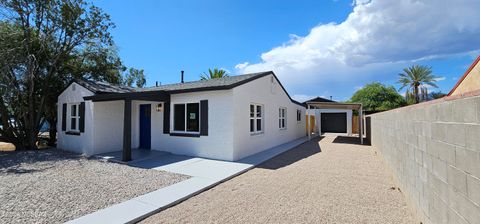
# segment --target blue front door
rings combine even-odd
[[[139,148],[146,149],[150,149],[151,147],[151,105],[149,104],[144,104],[140,105],[140,112],[139,110],[140,118],[140,143]]]

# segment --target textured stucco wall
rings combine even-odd
[[[394,175],[407,199],[423,223],[480,223],[480,96],[454,100],[439,100],[434,103],[429,103],[407,107],[372,115],[371,120],[372,145],[384,159]]]

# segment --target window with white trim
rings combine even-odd
[[[262,133],[263,131],[263,105],[259,104],[250,104],[250,133],[253,134]]]
[[[281,108],[283,107],[279,108],[279,129],[286,129],[286,108]]]
[[[68,126],[68,131],[75,132],[79,132],[80,115],[79,111],[80,107],[80,103],[71,103],[70,105],[69,103],[67,109],[68,107],[67,115],[68,113],[67,119],[68,123],[67,128]]]
[[[301,120],[301,116],[302,118],[301,114],[301,110],[298,110],[297,108],[297,122],[300,122]]]
[[[174,124],[173,131],[176,132],[199,133],[200,127],[200,108],[199,103],[186,103],[184,104],[174,104],[173,117],[173,122]]]

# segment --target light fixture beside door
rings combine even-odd
[[[156,110],[158,112],[162,112],[163,110],[163,103],[159,103],[158,105],[157,103]]]

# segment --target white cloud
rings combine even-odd
[[[299,102],[304,102],[311,99],[315,98],[318,96],[308,95],[301,94],[298,94],[290,96],[295,100]]]
[[[435,78],[436,81],[442,81],[446,79],[446,77],[443,76]]]
[[[283,45],[261,54],[261,62],[255,63],[244,62],[234,67],[240,72],[244,73],[268,70],[273,70],[287,87],[295,92],[304,91],[306,85],[325,86],[331,83],[352,83],[352,89],[361,81],[376,79],[386,75],[397,75],[401,68],[408,66],[413,62],[452,55],[465,54],[480,49],[480,23],[475,21],[480,21],[480,0],[460,0],[453,3],[449,0],[355,0],[352,12],[345,21],[339,24],[333,23],[321,24],[311,29],[310,33],[303,37],[295,35],[290,35],[290,40]]]
[[[234,67],[237,69],[242,70],[246,68],[249,64],[248,62],[246,62],[238,64]]]

